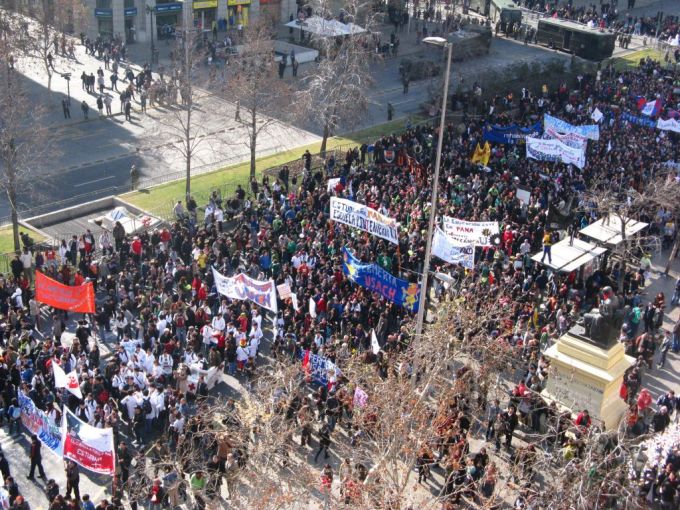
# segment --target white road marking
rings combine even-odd
[[[102,178],[77,184],[74,185],[74,187],[79,187],[103,181],[115,178],[117,176],[108,176]]]

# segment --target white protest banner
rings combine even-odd
[[[62,421],[62,438],[64,459],[70,459],[84,468],[97,473],[109,475],[114,475],[116,466],[113,433],[113,428],[96,428],[82,421],[65,406]]]
[[[65,388],[76,397],[81,400],[83,399],[82,393],[80,388],[77,374],[75,370],[73,370],[67,374],[65,372],[58,364],[54,358],[53,358],[51,363],[54,377],[54,383],[56,388]]]
[[[384,215],[367,206],[348,200],[335,197],[331,197],[330,206],[330,219],[350,226],[362,230],[393,243],[398,245],[398,225],[395,220]]]
[[[569,123],[558,118],[545,114],[544,117],[544,128],[546,132],[553,131],[564,134],[572,133],[588,139],[596,141],[599,140],[599,127],[597,124],[593,125],[586,125],[576,126]]]
[[[309,313],[311,317],[315,319],[317,317],[316,304],[313,298],[309,297]]]
[[[432,248],[432,254],[447,262],[454,264],[459,264],[468,269],[472,269],[474,265],[474,246],[462,244],[449,237],[438,227],[436,227],[433,239]]]
[[[662,120],[664,119],[659,119],[657,123],[657,129],[668,131],[672,131],[680,134],[680,122],[674,119]]]
[[[299,309],[298,301],[296,293],[291,293],[291,297],[293,306],[295,310],[296,311],[300,310]]]
[[[516,197],[521,201],[527,205],[530,205],[531,195],[531,191],[528,189],[518,186],[517,190],[516,191]]]
[[[577,134],[571,133],[562,134],[557,132],[553,130],[546,130],[545,133],[551,138],[558,140],[564,144],[570,147],[578,149],[585,150],[587,146],[588,139]]]
[[[497,237],[500,241],[500,231],[498,222],[476,222],[461,220],[445,216],[443,216],[443,229],[447,236],[464,245],[482,246],[492,246]]]
[[[232,277],[226,277],[222,275],[213,267],[212,270],[216,288],[218,293],[231,299],[240,300],[249,300],[264,308],[277,313],[276,287],[273,280],[262,282],[251,278],[246,275],[241,273]]]
[[[573,164],[579,168],[585,167],[585,150],[570,147],[556,139],[540,139],[527,137],[526,142],[526,157],[542,161],[560,161],[566,164]]]
[[[279,292],[279,297],[283,300],[290,298],[292,293],[291,289],[288,283],[284,283],[277,286],[278,294]]]
[[[341,180],[340,178],[332,178],[327,180],[327,192],[332,193],[330,192],[334,192],[336,187]]]
[[[604,116],[601,111],[597,108],[595,108],[591,115],[591,119],[597,123],[599,123],[602,119]]]

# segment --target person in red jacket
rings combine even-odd
[[[131,252],[134,260],[136,264],[141,264],[141,258],[143,249],[141,240],[138,236],[134,236],[133,240],[130,246]]]
[[[592,421],[587,410],[584,410],[579,413],[575,421],[575,425],[581,429],[587,429],[591,425]]]

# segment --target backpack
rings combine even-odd
[[[149,414],[153,411],[153,409],[149,399],[147,398],[145,399],[144,399],[141,406],[144,413],[148,415]]]

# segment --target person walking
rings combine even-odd
[[[97,97],[97,101],[96,102],[100,117],[101,116],[103,115],[104,104],[103,103],[102,97],[101,95]]]
[[[125,104],[125,119],[129,121],[131,121],[131,109],[132,109],[130,100],[127,100]]]
[[[69,119],[71,118],[70,113],[70,106],[67,99],[65,98],[63,99],[62,100],[62,105],[64,117],[65,119]]]
[[[83,113],[84,119],[87,120],[88,118],[89,107],[86,101],[84,99],[81,104],[81,109]]]
[[[104,98],[104,103],[107,117],[112,115],[111,105],[112,107],[112,100],[111,96],[107,94]]]
[[[146,91],[142,91],[140,95],[140,100],[141,110],[145,115],[147,112],[147,93]]]
[[[387,107],[387,120],[390,121],[392,120],[394,113],[394,108],[392,104],[388,102]]]
[[[331,442],[331,430],[328,424],[325,422],[319,431],[319,448],[314,458],[314,462],[316,463],[320,454],[324,451],[326,460],[329,456],[328,452]]]
[[[72,460],[68,460],[66,464],[66,478],[67,482],[65,496],[68,497],[73,493],[73,495],[76,501],[80,501],[79,482],[79,469],[76,463]]]
[[[292,75],[293,77],[297,77],[299,65],[299,62],[293,56],[291,66],[292,64]]]
[[[118,77],[116,73],[112,73],[110,77],[111,85],[111,90],[114,90],[118,92],[117,85]]]
[[[37,435],[33,434],[31,439],[30,454],[30,469],[29,474],[27,478],[30,480],[34,480],[34,475],[36,467],[38,468],[40,479],[41,477],[44,481],[46,478],[45,472],[42,464],[41,445]]]

